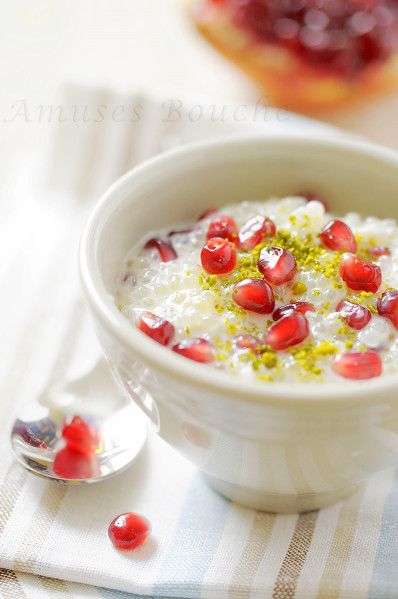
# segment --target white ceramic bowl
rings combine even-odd
[[[327,505],[350,492],[360,481],[398,461],[398,376],[388,376],[361,382],[318,383],[268,383],[246,380],[188,360],[155,343],[130,324],[114,305],[113,293],[120,264],[129,249],[145,232],[195,218],[205,208],[252,198],[267,198],[272,194],[285,195],[303,189],[315,190],[328,198],[334,213],[356,212],[383,217],[398,217],[398,153],[362,142],[331,139],[274,136],[232,139],[184,147],[151,160],[130,172],[113,185],[96,207],[88,223],[81,243],[80,264],[83,287],[94,318],[98,336],[109,362],[126,390],[152,420],[160,435],[199,468],[213,487],[226,496],[247,506],[278,512],[290,512],[314,509]]]

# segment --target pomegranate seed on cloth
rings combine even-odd
[[[299,312],[293,310],[292,312],[283,316],[271,326],[265,334],[264,343],[271,346],[272,349],[277,350],[283,350],[296,345],[305,340],[309,334],[309,324],[305,316]]]
[[[165,346],[171,342],[174,336],[175,332],[174,326],[169,321],[150,312],[144,312],[138,320],[138,328],[144,333],[155,341]]]
[[[236,284],[233,290],[232,297],[235,302],[244,309],[261,314],[269,314],[274,310],[275,302],[273,291],[270,285],[265,280],[258,278],[252,278],[250,279],[246,279]]]
[[[156,238],[152,238],[145,243],[144,249],[156,249],[158,252],[160,257],[163,262],[168,262],[177,259],[177,254],[173,246],[170,241],[166,239]]]
[[[221,215],[215,219],[210,223],[207,235],[208,240],[215,237],[225,239],[235,243],[238,239],[238,227],[235,221],[232,217],[225,215]]]
[[[272,246],[261,249],[258,265],[259,271],[263,274],[266,281],[271,284],[277,286],[281,285],[293,279],[297,270],[296,260],[291,252],[283,248],[276,246]]]
[[[225,239],[217,237],[209,239],[202,249],[201,254],[201,262],[204,269],[210,274],[225,274],[230,272],[235,268],[237,260],[235,247],[232,243]]]
[[[243,226],[239,232],[239,248],[250,252],[254,247],[262,242],[265,238],[276,235],[276,227],[272,220],[268,218],[260,216],[256,216],[251,219]]]
[[[382,372],[382,364],[381,359],[378,353],[374,351],[367,351],[365,352],[354,352],[342,354],[341,356],[336,359],[333,365],[333,370],[339,375],[347,379],[360,380],[368,379],[380,376]]]
[[[70,423],[65,423],[62,430],[62,436],[69,448],[89,455],[96,451],[100,441],[98,431],[93,427],[88,424],[79,416],[74,416]]]
[[[284,305],[275,310],[273,314],[273,319],[275,322],[287,314],[293,311],[297,311],[303,314],[309,311],[314,312],[315,308],[312,303],[302,301]]]
[[[370,310],[364,306],[356,304],[348,300],[341,300],[337,306],[336,311],[340,312],[345,321],[349,327],[358,330],[360,330],[366,326],[370,322],[372,315]]]
[[[377,308],[379,315],[388,318],[398,330],[398,291],[389,291],[382,294],[381,298],[378,299],[377,304]]]
[[[130,512],[118,515],[110,524],[108,530],[108,535],[115,548],[119,550],[130,551],[135,549],[144,544],[147,540],[151,531],[151,527],[149,521],[144,517],[134,513]]]
[[[354,253],[358,247],[353,233],[349,226],[342,221],[338,220],[333,220],[323,228],[320,237],[321,243],[329,249],[337,251],[346,251]]]
[[[205,339],[201,338],[190,340],[184,340],[172,347],[173,351],[185,357],[197,362],[204,363],[210,363],[214,361],[214,349],[211,343]]]
[[[376,265],[361,259],[355,255],[351,254],[343,256],[339,266],[340,275],[343,280],[350,289],[357,291],[365,291],[375,293],[378,291],[382,281],[382,276],[380,268]]]

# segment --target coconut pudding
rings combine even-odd
[[[325,199],[311,193],[304,193],[299,196],[230,204],[219,210],[208,210],[195,222],[151,233],[131,250],[122,266],[115,297],[119,310],[145,334],[183,357],[228,371],[235,375],[253,377],[266,383],[274,381],[301,381],[316,382],[349,379],[356,380],[372,378],[398,371],[398,227],[393,219],[382,220],[350,213],[341,218],[329,213]]]

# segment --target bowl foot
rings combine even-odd
[[[230,483],[203,473],[203,476],[207,483],[216,491],[228,499],[249,508],[264,511],[276,513],[297,513],[311,511],[323,508],[333,504],[355,491],[359,484],[349,484],[333,491],[318,493],[311,493],[298,495],[292,494],[266,493],[238,485]]]

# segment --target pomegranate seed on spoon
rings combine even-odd
[[[236,242],[238,239],[238,229],[237,225],[235,221],[232,217],[225,215],[221,215],[215,219],[210,223],[209,228],[207,234],[207,239],[210,239],[214,237],[218,237],[224,239],[228,239],[229,241]]]
[[[375,247],[371,249],[370,250],[370,254],[373,256],[377,257],[386,256],[390,256],[391,254],[391,252],[389,248],[387,247]]]
[[[301,302],[297,302],[281,306],[273,313],[273,319],[275,322],[287,314],[291,313],[292,311],[296,311],[304,314],[309,311],[315,311],[315,307],[311,303],[305,302],[299,301]]]
[[[322,244],[329,249],[337,251],[347,251],[355,253],[357,246],[355,238],[353,233],[349,226],[342,221],[338,220],[333,220],[323,228],[320,237]]]
[[[341,277],[349,288],[356,291],[364,291],[376,293],[380,286],[382,281],[382,276],[380,268],[376,265],[370,262],[363,260],[352,254],[343,255],[339,268]]]
[[[317,201],[321,203],[324,206],[325,212],[329,212],[329,206],[327,201],[322,195],[312,192],[299,192],[294,195],[296,195],[300,197],[302,197],[308,201],[308,202],[313,201]]]
[[[172,347],[173,351],[185,357],[200,363],[210,363],[214,361],[214,349],[211,343],[205,339],[201,338],[190,340],[185,340],[177,344]]]
[[[144,544],[150,534],[151,528],[149,521],[142,516],[131,512],[119,515],[109,524],[108,533],[109,537],[116,549],[123,550],[133,550]]]
[[[211,215],[217,212],[217,209],[213,208],[208,208],[200,214],[197,220],[200,221],[205,219]]]
[[[177,254],[170,241],[165,239],[157,238],[152,238],[145,243],[144,249],[156,249],[158,252],[163,262],[168,262],[177,259]]]
[[[240,248],[246,251],[250,251],[257,245],[263,241],[267,237],[276,235],[276,227],[274,223],[271,219],[260,216],[255,216],[248,221],[241,229],[239,233],[239,244]]]
[[[379,315],[383,316],[389,319],[398,330],[398,291],[389,291],[382,294],[381,298],[378,299],[377,304],[377,308]]]
[[[309,325],[305,316],[299,312],[293,311],[281,318],[271,326],[265,334],[264,343],[271,346],[275,350],[283,350],[300,343],[305,340],[309,333]]]
[[[235,340],[235,345],[240,349],[251,349],[257,353],[261,353],[258,349],[262,344],[259,339],[249,334],[244,334],[239,336]]]
[[[333,370],[339,375],[347,379],[360,380],[372,378],[380,376],[382,372],[382,364],[381,359],[378,353],[373,351],[368,351],[364,352],[356,352],[346,353],[337,358],[333,365]]]
[[[150,312],[144,312],[138,321],[138,328],[144,333],[155,341],[165,346],[169,344],[174,337],[175,331],[173,324],[166,320]]]
[[[201,254],[201,262],[204,269],[210,274],[223,274],[231,272],[235,268],[237,260],[235,246],[227,240],[219,237],[216,237],[209,239],[202,249]]]
[[[336,311],[341,313],[341,315],[344,319],[348,326],[356,330],[360,330],[366,326],[371,319],[372,315],[369,309],[364,306],[356,304],[348,300],[341,300],[336,307]]]
[[[62,429],[62,436],[69,448],[88,455],[94,453],[99,444],[99,438],[98,431],[93,427],[89,425],[79,416],[74,416],[70,423],[65,423]]]
[[[294,278],[297,268],[296,260],[291,252],[278,246],[270,246],[261,250],[258,264],[258,268],[263,275],[266,281],[271,284],[276,286],[284,284]]]
[[[92,479],[101,474],[98,456],[94,452],[90,453],[83,453],[72,448],[67,445],[56,453],[53,465],[53,473],[59,477],[66,479]]]
[[[256,278],[250,278],[241,281],[235,285],[232,295],[233,300],[240,306],[245,309],[254,312],[264,314],[268,314],[272,312],[275,306],[275,301],[273,291],[271,287],[264,279]]]

